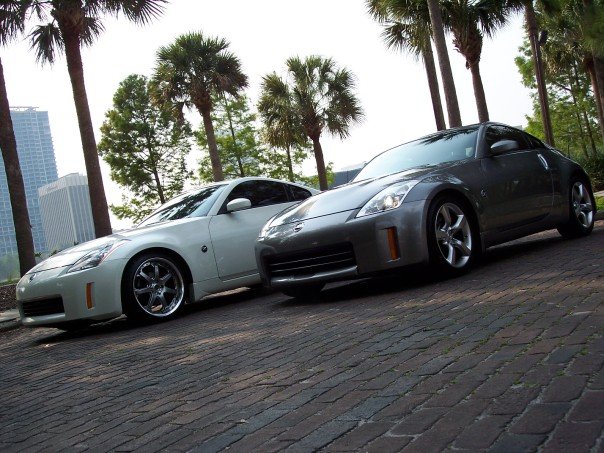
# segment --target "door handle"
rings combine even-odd
[[[546,160],[541,154],[537,154],[538,157],[541,163],[546,170],[549,170],[549,166]]]

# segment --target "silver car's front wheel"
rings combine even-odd
[[[451,197],[443,197],[434,201],[429,211],[428,224],[428,235],[430,258],[431,263],[446,272],[454,273],[462,271],[469,267],[475,254],[475,245],[473,239],[472,223],[468,215],[468,208],[462,203]]]
[[[173,315],[182,305],[185,298],[186,287],[182,272],[172,258],[158,254],[145,255],[130,263],[125,273],[122,286],[124,312],[130,317],[141,319],[166,319]]]

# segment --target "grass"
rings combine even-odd
[[[596,202],[597,210],[599,211],[603,211],[604,209],[604,197],[596,197]]]

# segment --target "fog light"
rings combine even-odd
[[[391,260],[396,260],[400,258],[400,254],[397,237],[397,231],[395,227],[392,227],[387,229],[388,242]]]
[[[93,287],[94,283],[90,282],[86,284],[86,300],[87,308],[91,310],[94,306],[93,295]]]

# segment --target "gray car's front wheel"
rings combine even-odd
[[[559,226],[558,230],[561,235],[566,238],[572,238],[584,236],[590,234],[594,226],[595,210],[594,208],[595,204],[593,195],[588,185],[582,179],[573,179],[569,187],[569,220],[564,224]]]
[[[140,320],[162,320],[171,318],[184,303],[186,292],[186,285],[180,268],[173,258],[161,253],[148,253],[140,256],[130,263],[125,270],[122,282],[122,299],[124,312],[128,317]]]
[[[435,199],[429,209],[427,230],[428,236],[428,244],[431,264],[446,273],[451,274],[461,273],[468,269],[474,260],[478,245],[474,238],[472,222],[468,215],[469,208],[454,197],[445,196]]]

